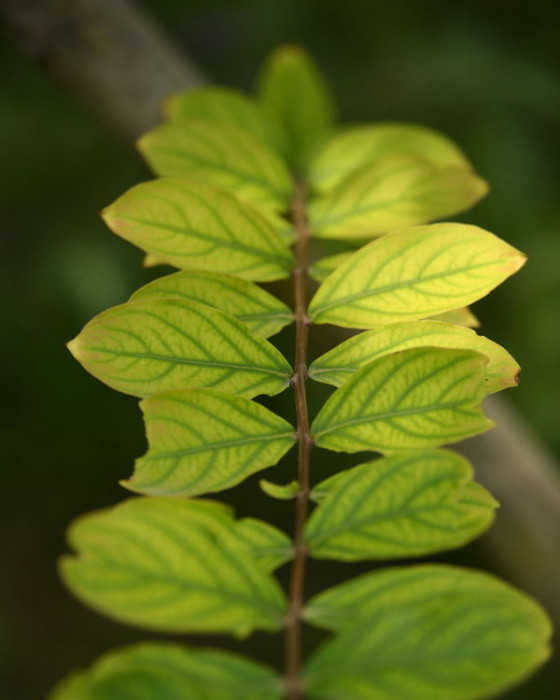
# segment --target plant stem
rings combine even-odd
[[[312,439],[310,434],[306,392],[308,335],[309,321],[307,314],[307,274],[309,231],[306,218],[306,189],[304,185],[298,184],[291,210],[291,215],[296,237],[294,247],[296,265],[293,274],[294,283],[296,332],[295,347],[295,364],[292,382],[294,389],[297,420],[298,452],[298,472],[299,490],[296,496],[294,544],[294,558],[291,572],[289,590],[289,610],[286,622],[286,632],[285,667],[289,700],[301,700],[300,670],[302,657],[302,641],[301,614],[303,606],[307,550],[304,540],[304,528],[308,513],[310,486],[309,473]]]

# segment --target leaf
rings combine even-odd
[[[309,314],[314,323],[330,323],[346,327],[371,328],[380,324],[415,320],[450,311],[478,300],[522,267],[526,260],[524,255],[492,234],[475,226],[460,224],[436,224],[428,226],[415,227],[391,233],[365,246],[334,271],[321,286],[311,301]]]
[[[309,268],[309,276],[314,280],[321,283],[325,281],[329,275],[354,255],[356,251],[352,250],[353,251],[347,251],[324,257],[313,263]]]
[[[280,700],[282,696],[280,679],[274,670],[266,666],[233,653],[219,650],[198,648],[164,642],[145,642],[106,653],[88,669],[74,673],[48,696],[48,700],[164,700]]]
[[[472,311],[467,307],[464,307],[456,309],[431,317],[434,319],[445,322],[468,327],[473,328],[477,328],[481,325],[479,321]]]
[[[303,171],[309,159],[323,143],[331,132],[334,119],[334,108],[329,89],[319,71],[307,53],[297,46],[285,46],[272,53],[262,73],[258,88],[262,108],[267,118],[278,133],[277,148],[280,154],[298,171]]]
[[[317,445],[334,451],[357,452],[363,450],[373,450],[385,454],[435,447],[460,440],[485,431],[494,425],[485,417],[480,407],[484,392],[484,376],[487,359],[478,353],[466,350],[453,350],[427,347],[410,349],[378,358],[358,371],[326,401],[310,429]]]
[[[167,119],[175,123],[182,123],[187,120],[195,119],[208,122],[217,130],[222,125],[229,125],[238,128],[266,142],[270,142],[272,138],[270,126],[267,122],[260,106],[253,98],[238,90],[226,87],[207,86],[198,89],[179,92],[166,100],[164,109]]]
[[[81,517],[70,528],[68,541],[77,554],[64,557],[61,562],[62,576],[72,592],[83,602],[103,613],[123,622],[165,632],[229,632],[244,635],[255,629],[276,630],[281,627],[286,601],[278,583],[264,572],[235,532],[235,522],[228,507],[215,502],[159,498],[134,498],[114,507]]]
[[[242,322],[225,313],[196,302],[170,297],[133,301],[110,309],[93,318],[68,346],[75,358],[93,375],[111,387],[132,395],[145,396],[172,389],[210,387],[250,397],[261,393],[276,394],[288,387],[291,369],[279,351],[267,341],[252,334]]]
[[[240,129],[223,124],[218,129],[213,122],[191,120],[180,124],[164,124],[143,135],[138,143],[139,150],[153,171],[160,176],[189,178],[230,192],[240,199],[259,208],[275,211],[288,210],[294,187],[292,178],[283,161],[259,139]]]
[[[336,270],[340,265],[350,259],[356,251],[347,251],[322,258],[321,258],[308,267],[308,275],[314,280],[320,283],[324,282],[330,274]],[[430,317],[436,320],[440,320],[448,323],[452,323],[473,328],[478,328],[481,324],[471,310],[467,307],[463,307]]]
[[[445,450],[432,450],[376,460],[339,473],[318,485],[316,489],[321,495],[320,505],[316,508],[306,526],[305,539],[311,555],[316,558],[352,561],[420,556],[460,546],[469,542],[489,527],[493,518],[493,511],[497,504],[487,491],[472,481],[472,470],[468,461],[456,454]]]
[[[182,271],[155,280],[136,291],[131,297],[131,301],[135,301],[163,297],[181,298],[189,302],[199,302],[231,314],[247,325],[251,332],[266,338],[275,334],[293,321],[293,314],[290,308],[260,287],[247,281],[226,275],[201,271]]]
[[[438,168],[425,161],[408,157],[389,156],[378,161],[374,161],[351,173],[330,192],[313,200],[309,207],[310,226],[315,237],[342,239],[370,238],[401,227],[420,224],[454,215],[471,207],[487,193],[487,184],[470,171],[462,167]]]
[[[350,259],[356,251],[352,250],[325,257],[318,260],[311,265],[308,269],[309,276],[314,280],[321,283],[343,263]],[[449,323],[475,328],[480,327],[480,323],[471,310],[467,307],[463,307],[435,315],[431,318]]]
[[[277,484],[264,479],[260,479],[259,484],[263,492],[270,497],[279,500],[291,500],[295,498],[300,489],[300,485],[298,481],[294,480],[284,485]]]
[[[401,123],[381,123],[361,125],[345,128],[331,138],[313,160],[310,167],[310,181],[314,187],[323,190],[331,189],[352,172],[369,163],[378,161],[389,156],[396,156],[416,158],[439,168],[455,167],[467,170],[471,167],[469,162],[459,148],[450,139],[434,130],[420,125]]]
[[[405,323],[398,323],[382,326],[374,330],[361,333],[345,341],[313,362],[309,369],[309,376],[316,381],[340,386],[359,369],[378,357],[413,347],[432,347],[473,350],[486,356],[489,361],[486,369],[485,388],[487,394],[517,385],[520,370],[519,366],[512,356],[501,346],[467,328],[443,322],[425,320]]]
[[[163,178],[136,185],[103,211],[103,217],[109,228],[123,238],[141,248],[159,261],[181,268],[221,272],[256,281],[268,281],[287,277],[293,258],[282,238],[255,209],[242,203],[232,195],[205,185],[199,185],[183,179]]]
[[[366,575],[321,594],[310,602],[306,616],[309,622],[342,630],[339,634],[320,648],[308,662],[304,675],[304,685],[310,697],[325,700],[448,700],[469,700],[492,697],[523,678],[549,656],[550,623],[541,608],[531,599],[490,575],[465,569],[439,565],[428,565],[385,570]]]
[[[264,407],[247,399],[207,390],[168,391],[140,402],[145,418],[149,450],[145,456],[137,460],[132,478],[122,484],[134,491],[151,495],[192,496],[231,488],[254,473],[277,463],[295,442],[295,432],[291,425]]]
[[[266,572],[272,571],[293,558],[293,543],[287,535],[277,528],[263,521],[253,518],[243,518],[236,523],[236,534],[251,551],[252,555]]]

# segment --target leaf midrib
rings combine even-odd
[[[439,404],[434,404],[427,406],[416,407],[400,410],[396,410],[357,418],[339,423],[329,428],[315,432],[312,431],[312,436],[316,438],[334,431],[342,429],[354,425],[389,419],[395,417],[411,415],[457,407],[473,401],[475,398],[466,398],[450,402]]]
[[[372,524],[382,522],[385,520],[396,520],[406,518],[412,518],[418,514],[433,510],[450,507],[456,505],[460,506],[469,503],[461,498],[454,498],[458,494],[454,493],[448,494],[447,499],[436,503],[414,508],[407,509],[400,507],[393,511],[388,511],[384,513],[368,516],[331,527],[327,530],[314,536],[307,541],[309,546],[312,547],[342,533],[350,532]]]
[[[77,565],[80,560],[88,559],[93,562],[108,566],[113,569],[122,570],[136,574],[141,578],[151,581],[169,583],[185,590],[197,590],[214,595],[221,595],[221,597],[225,597],[223,589],[215,588],[196,582],[191,584],[183,579],[169,575],[163,577],[152,574],[144,569],[136,566],[126,565],[119,561],[100,556],[96,557],[90,554],[82,554],[81,556],[69,557],[68,561]],[[236,593],[227,592],[227,598],[236,600],[252,607],[257,603],[256,607],[266,610],[280,610],[271,602],[267,602],[259,600],[255,597],[255,591],[251,590],[246,596]]]
[[[121,356],[162,361],[180,365],[193,365],[214,368],[233,369],[239,371],[245,371],[260,372],[278,376],[288,380],[290,373],[259,366],[250,366],[232,363],[228,363],[219,361],[209,361],[185,359],[173,356],[161,355],[157,353],[145,352],[145,353],[130,351],[120,351],[115,349],[94,347],[89,346],[87,350],[95,352],[101,352],[117,356]]]
[[[458,268],[448,273],[439,273],[422,277],[415,278],[408,281],[386,285],[338,298],[334,301],[326,302],[315,307],[315,316],[330,309],[365,297],[381,295],[396,290],[410,288],[422,283],[440,279],[449,279],[456,275],[468,273],[472,270],[476,270],[481,268],[494,266],[497,264],[494,260],[489,262],[481,263],[467,267]],[[422,292],[417,293],[422,294]]]
[[[290,260],[287,250],[285,258],[279,254],[270,253],[262,249],[247,245],[244,245],[237,241],[227,238],[218,238],[206,232],[201,232],[186,226],[181,226],[151,221],[129,216],[119,217],[133,223],[140,224],[144,226],[148,226],[177,234],[191,236],[205,242],[209,242],[218,245],[227,247],[279,265],[286,270],[286,265]],[[189,257],[189,252],[176,254],[181,257]]]
[[[156,461],[164,459],[171,459],[178,458],[190,455],[232,447],[248,445],[260,442],[279,440],[287,438],[295,439],[295,433],[291,431],[272,435],[264,435],[239,438],[193,447],[175,451],[156,454],[152,455],[148,452],[146,456],[140,459],[140,461]]]

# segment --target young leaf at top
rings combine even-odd
[[[378,357],[413,347],[433,347],[463,349],[469,349],[480,353],[488,358],[485,379],[485,388],[488,393],[499,391],[516,385],[520,367],[511,355],[503,348],[497,344],[467,328],[443,322],[426,320],[404,323],[398,323],[382,326],[377,329],[361,333],[345,341],[313,362],[309,369],[309,376],[317,381],[340,386],[356,371]]]
[[[339,473],[316,486],[313,493],[320,493],[320,504],[313,513],[306,526],[305,539],[312,557],[352,561],[420,556],[460,546],[470,541],[490,526],[497,503],[482,487],[472,481],[472,469],[467,460],[448,450],[432,450],[376,460]]]
[[[369,163],[373,163],[389,156],[404,156],[420,159],[437,168],[461,168],[471,171],[471,165],[458,146],[445,136],[432,129],[420,125],[403,123],[385,123],[381,123],[353,126],[345,128],[331,138],[311,162],[309,178],[314,188],[322,191],[331,189],[352,172]]]
[[[218,130],[212,122],[192,120],[184,123],[160,125],[140,138],[138,144],[139,150],[155,173],[165,177],[184,177],[230,191],[240,199],[260,208],[281,212],[287,210],[293,194],[293,181],[283,161],[259,139],[239,129],[223,124]]]
[[[216,86],[207,86],[196,89],[188,90],[177,93],[166,100],[164,107],[165,115],[169,121],[180,124],[192,119],[208,122],[217,131],[224,125],[233,126],[265,142],[273,141],[270,125],[265,118],[263,110],[254,98],[238,90],[226,87]]]
[[[396,231],[366,245],[333,272],[321,286],[313,298],[309,307],[309,315],[314,323],[330,323],[351,328],[373,328],[380,324],[415,320],[443,313],[478,300],[519,269],[527,258],[517,250],[487,231],[471,225],[442,223]]]
[[[249,397],[262,393],[273,394],[281,392],[288,386],[291,368],[278,350],[266,340],[251,333],[243,323],[230,315],[202,304],[174,297],[142,299],[111,308],[91,320],[82,331],[68,346],[72,353],[90,373],[113,388],[137,396],[147,396],[170,389],[211,387]]]
[[[61,571],[66,584],[81,601],[120,621],[164,632],[228,632],[244,635],[255,629],[275,630],[281,627],[286,602],[278,583],[259,566],[245,543],[235,532],[235,522],[229,508],[216,502],[160,498],[134,498],[114,507],[80,517],[69,530],[69,543],[78,554],[62,557]]]
[[[186,646],[164,642],[147,642],[123,648],[104,654],[91,668],[72,674],[49,694],[48,700],[263,700],[282,700],[281,681],[276,671],[264,665],[230,652]]]
[[[277,147],[280,154],[299,172],[303,172],[310,158],[330,135],[334,120],[334,106],[330,92],[318,69],[305,51],[295,46],[286,46],[274,52],[265,65],[258,87],[261,105],[266,117],[274,126],[278,134]]]
[[[351,173],[330,192],[313,200],[309,208],[310,226],[315,237],[342,239],[368,239],[398,228],[425,223],[450,216],[470,208],[487,192],[487,184],[470,171],[459,167],[437,168],[423,160],[403,156],[390,156],[365,165],[357,171]]]
[[[482,412],[480,405],[484,395],[484,378],[487,359],[477,352],[426,347],[410,349],[381,357],[371,362],[358,371],[326,401],[310,428],[317,446],[336,451],[353,452],[372,450],[385,454],[424,449],[454,442],[488,430],[493,424]]]
[[[158,260],[180,268],[220,272],[255,281],[268,281],[287,277],[294,259],[281,237],[254,207],[242,203],[234,196],[206,185],[195,184],[186,179],[162,178],[135,186],[104,210],[103,217],[109,228],[123,238],[138,246]]]
[[[465,569],[439,565],[427,565],[385,570],[365,575],[327,591],[312,599],[304,616],[309,622],[341,631],[336,636],[318,649],[306,665],[303,682],[309,697],[324,700],[427,700],[468,700],[491,697],[522,679],[549,657],[550,623],[541,608],[531,599],[490,575]]]
[[[274,335],[293,321],[293,313],[291,309],[274,296],[255,284],[229,275],[199,271],[181,271],[155,280],[136,291],[131,297],[130,301],[145,300],[149,298],[172,297],[180,298],[188,302],[192,301],[202,303],[228,313],[245,323],[252,332],[265,338]]]
[[[247,399],[207,390],[183,390],[162,393],[140,402],[146,422],[147,437],[150,448],[146,455],[136,461],[134,475],[122,484],[133,491],[153,495],[178,496],[191,496],[223,490],[235,486],[252,474],[277,463],[295,442],[295,431],[291,425],[264,407]]]

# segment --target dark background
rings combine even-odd
[[[124,300],[155,273],[140,269],[141,253],[111,234],[96,213],[132,184],[150,177],[132,150],[105,131],[88,112],[14,51],[5,34],[0,49],[1,108],[0,141],[2,173],[0,306],[2,359],[1,482],[2,533],[1,537],[0,698],[10,700],[42,698],[54,682],[75,666],[89,664],[103,649],[151,636],[102,618],[75,602],[58,581],[55,560],[64,549],[64,529],[73,516],[126,498],[116,479],[130,475],[133,459],[145,450],[143,430],[135,400],[107,389],[82,370],[64,347],[94,313]],[[493,0],[464,3],[393,0],[381,3],[352,0],[202,1],[148,0],[142,4],[193,57],[212,80],[250,90],[259,65],[270,49],[283,42],[301,42],[311,51],[334,86],[344,121],[408,120],[436,127],[458,141],[493,188],[490,196],[462,219],[483,226],[529,254],[529,263],[520,274],[475,307],[486,334],[509,348],[524,368],[522,385],[510,395],[544,443],[560,457],[559,411],[560,265],[560,100],[558,31],[560,6]],[[521,689],[503,695],[511,700],[557,699],[560,675],[554,662]],[[260,497],[254,480],[224,496],[240,503],[239,512],[267,515],[273,507],[280,523],[290,507]],[[279,640],[258,634],[242,645],[220,639],[209,641],[250,651],[257,646],[263,659],[276,657]],[[473,545],[444,559],[493,568],[478,545]],[[336,575],[323,564],[316,564],[314,587],[326,586]],[[284,482],[291,478],[289,459],[266,475]],[[342,567],[345,578],[360,568]],[[289,332],[280,340],[288,348]]]

